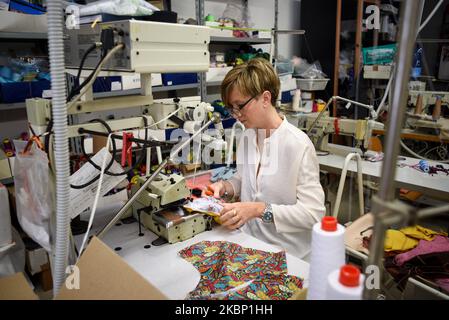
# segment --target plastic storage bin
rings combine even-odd
[[[49,90],[51,87],[51,82],[45,79],[41,79],[37,81],[23,82],[0,83],[0,101],[3,103],[9,103],[24,102],[26,99],[36,97],[42,97],[43,90]]]
[[[195,73],[171,73],[169,74],[162,74],[162,81],[164,86],[169,86],[186,84],[197,83],[198,79],[197,78],[197,74]]]
[[[322,79],[304,79],[298,78],[296,79],[298,88],[304,91],[317,91],[324,90],[329,80],[328,78]]]

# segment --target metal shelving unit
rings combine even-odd
[[[269,38],[265,39],[251,38],[221,37],[211,37],[210,42],[212,44],[241,44],[245,43],[250,44],[271,44],[272,47],[270,51],[273,52],[273,46],[274,48],[274,56],[277,56],[277,33],[273,33],[273,39]],[[206,100],[207,92],[207,86],[216,86],[221,84],[221,81],[206,82],[206,73],[198,73],[198,81],[199,85],[198,90],[198,94],[201,98],[202,102]],[[199,25],[204,25],[204,2],[207,0],[195,0],[196,18]],[[278,28],[278,0],[274,0],[275,18],[274,29],[277,30]],[[247,14],[248,8],[248,0],[243,0],[243,6],[244,14]],[[273,54],[269,55],[273,57]]]
[[[220,37],[212,36],[210,39],[211,43],[238,43],[259,44],[270,44],[272,39],[268,38],[246,38],[226,37]]]

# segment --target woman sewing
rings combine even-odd
[[[221,90],[222,99],[234,118],[241,122],[246,128],[240,139],[237,151],[237,172],[230,180],[217,182],[209,186],[215,197],[239,199],[241,202],[225,203],[220,215],[221,224],[230,229],[240,228],[245,232],[268,243],[281,247],[289,253],[307,261],[310,251],[312,226],[325,215],[324,193],[319,180],[319,166],[313,145],[307,135],[279,115],[274,106],[280,90],[280,81],[271,64],[264,59],[257,58],[236,67],[229,72],[222,83]]]

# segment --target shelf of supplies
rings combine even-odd
[[[272,39],[268,38],[253,38],[245,37],[247,38],[227,37],[219,37],[213,36],[209,39],[211,43],[240,43],[261,44],[270,44]]]
[[[29,40],[36,39],[47,39],[48,37],[47,33],[43,33],[23,32],[0,32],[0,39],[31,39]]]
[[[15,110],[24,109],[26,108],[25,102],[20,102],[16,103],[0,103],[0,112],[5,111]]]
[[[94,98],[102,98],[118,96],[136,95],[141,93],[141,89],[131,89],[127,90],[122,90],[106,92],[94,93]],[[198,83],[192,83],[190,84],[177,85],[169,86],[158,86],[152,87],[152,91],[153,93],[160,92],[164,92],[176,90],[195,89],[198,87]]]

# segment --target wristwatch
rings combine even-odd
[[[262,215],[262,221],[266,223],[272,223],[273,221],[273,213],[271,204],[269,204],[267,203]]]

